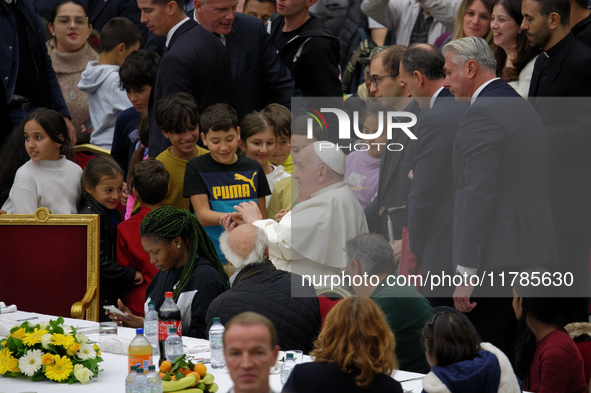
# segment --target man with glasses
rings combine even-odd
[[[381,159],[378,186],[378,192],[372,203],[366,207],[365,211],[370,231],[387,236],[386,216],[379,216],[379,209],[407,205],[410,187],[410,180],[408,175],[412,167],[412,160],[415,142],[402,132],[396,132],[388,143],[398,143],[405,147],[401,151],[395,151],[385,150]],[[370,94],[380,101],[385,110],[406,111],[417,115],[420,111],[419,105],[409,97],[409,94],[401,84],[399,69],[400,62],[407,47],[399,45],[393,45],[378,52],[371,58],[370,69]],[[393,247],[398,261],[402,248],[402,237],[403,229],[407,224],[407,215],[402,213],[392,215],[393,233],[395,240]]]

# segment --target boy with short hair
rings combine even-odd
[[[271,193],[266,177],[260,164],[256,161],[236,154],[240,131],[236,111],[230,106],[226,104],[216,104],[206,108],[201,117],[201,137],[205,145],[211,153],[190,160],[187,164],[184,185],[184,196],[189,197],[196,216],[205,228],[217,251],[221,261],[229,275],[232,269],[227,266],[227,262],[219,247],[219,237],[224,229],[219,223],[221,217],[226,213],[235,211],[234,206],[243,202],[256,201],[262,214],[266,219],[265,197]]]
[[[78,88],[88,94],[90,116],[94,130],[91,135],[90,143],[110,150],[112,145],[115,122],[118,114],[132,105],[125,93],[120,88],[119,68],[129,54],[139,48],[141,38],[137,28],[128,18],[117,17],[110,20],[103,28],[100,39],[100,50],[99,61],[90,61],[81,76]]]
[[[123,301],[134,315],[144,316],[144,300],[146,288],[158,270],[151,264],[149,255],[142,247],[140,235],[140,224],[148,212],[163,205],[163,201],[168,192],[169,174],[162,163],[154,159],[145,159],[133,167],[131,173],[132,184],[129,185],[141,207],[140,211],[127,220],[120,223],[117,228],[117,239],[116,262],[121,265],[130,267],[142,273],[144,280],[142,284],[128,289],[125,293]]]
[[[129,100],[133,106],[121,112],[118,116],[115,124],[113,141],[111,155],[124,171],[124,178],[127,178],[129,164],[132,155],[140,146],[138,127],[138,122],[140,114],[148,109],[150,95],[155,76],[161,61],[160,56],[143,48],[129,54],[119,69],[120,85],[125,92]]]
[[[298,182],[290,177],[281,180],[275,185],[267,210],[268,217],[274,218],[277,222],[299,202],[298,193]],[[324,130],[319,127],[317,122],[312,122],[312,138],[308,138],[308,120],[309,116],[303,115],[294,119],[291,126],[290,139],[290,145],[291,153],[289,157],[295,160],[303,148],[319,140],[326,140],[327,134]],[[295,165],[293,169],[295,172]]]
[[[197,101],[190,94],[183,92],[159,100],[155,108],[155,116],[156,122],[162,133],[171,142],[171,146],[158,155],[156,159],[162,162],[170,174],[170,192],[164,201],[164,205],[190,210],[191,203],[189,199],[183,196],[183,192],[186,166],[190,159],[207,154],[208,150],[197,145],[199,138],[199,122],[200,118]]]

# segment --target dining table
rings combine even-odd
[[[116,341],[122,345],[117,350],[113,349],[116,353],[108,352],[101,349],[103,362],[98,363],[102,371],[87,384],[76,383],[71,384],[48,381],[33,382],[24,376],[15,378],[0,376],[0,393],[75,393],[79,392],[90,393],[115,393],[124,392],[125,379],[128,374],[128,366],[127,347],[136,334],[135,328],[118,327]],[[209,362],[210,355],[209,344],[207,340],[183,336],[184,353],[195,362],[202,362],[207,366],[207,371],[213,375],[219,387],[219,393],[226,393],[232,388],[233,384],[227,369],[213,369]],[[56,320],[57,316],[36,313],[17,310],[14,306],[10,311],[0,314],[0,339],[5,338],[9,333],[11,326],[17,326],[27,320],[31,326],[43,321]],[[392,376],[401,383],[405,393],[421,393],[423,374],[399,370],[395,370]],[[77,331],[86,335],[90,340],[100,345],[99,328],[99,322],[68,318],[64,318],[64,323],[73,327],[77,327]],[[272,392],[280,392],[282,388],[280,377],[280,370],[285,351],[279,354],[277,364],[271,370],[269,379]],[[309,356],[304,355],[302,361],[312,361]],[[154,357],[154,364],[158,364],[158,357]]]

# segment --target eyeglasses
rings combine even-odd
[[[381,76],[373,76],[373,75],[369,77],[370,82],[377,88],[379,87],[379,81],[384,78],[387,77],[394,77],[398,75],[398,73],[394,73],[390,74]]]
[[[54,21],[54,23],[60,25],[64,26],[68,26],[72,23],[72,19],[73,20],[76,26],[81,27],[88,25],[88,17],[84,16],[78,16],[71,18],[73,17],[67,16],[57,16]]]

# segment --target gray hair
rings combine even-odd
[[[395,272],[395,257],[392,248],[382,235],[371,233],[366,233],[349,240],[345,243],[345,248],[349,265],[354,259],[360,264],[363,271],[368,274],[379,274],[386,273],[391,274]]]
[[[240,269],[250,264],[260,262],[265,260],[265,253],[267,246],[267,236],[263,229],[254,226],[256,237],[254,243],[252,244],[252,248],[249,254],[245,257],[241,257],[234,252],[229,240],[230,232],[224,230],[219,239],[220,249],[227,259],[236,269]]]
[[[487,70],[496,73],[496,62],[494,54],[488,43],[483,39],[479,37],[466,37],[454,40],[453,40],[444,46],[442,50],[443,56],[447,56],[450,51],[454,51],[451,59],[458,67],[462,68],[468,60],[473,60]]]

